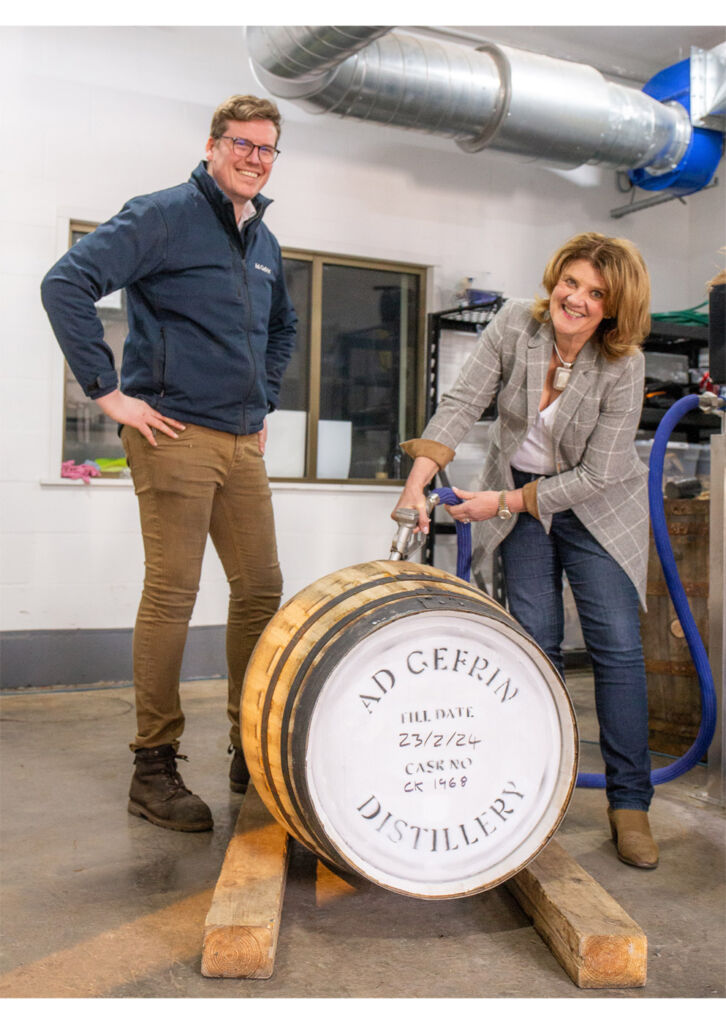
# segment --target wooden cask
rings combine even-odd
[[[641,612],[641,629],[648,686],[649,724],[649,746],[652,751],[678,756],[686,752],[695,740],[700,725],[701,703],[698,676],[679,620],[669,594],[651,530],[647,584],[647,613]],[[701,498],[691,499],[663,499],[669,537],[677,569],[704,645],[708,650],[709,534],[709,500]]]
[[[433,567],[402,561],[377,561],[340,569],[304,589],[279,610],[260,638],[249,665],[243,689],[241,715],[244,751],[256,789],[269,810],[290,834],[337,869],[362,875],[387,889],[421,898],[455,898],[494,887],[518,871],[546,845],[563,817],[576,780],[577,734],[573,709],[561,678],[544,654],[500,605],[468,583]]]

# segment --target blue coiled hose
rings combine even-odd
[[[651,777],[654,784],[670,781],[691,768],[705,755],[714,735],[716,720],[716,695],[710,664],[678,573],[667,529],[662,492],[662,477],[667,442],[675,426],[686,413],[698,407],[699,395],[688,395],[676,402],[663,417],[656,433],[650,458],[648,487],[651,518],[655,543],[671,599],[683,629],[698,676],[701,696],[702,716],[699,732],[693,744],[685,754],[668,766],[653,772]]]
[[[686,413],[698,407],[699,395],[688,395],[675,403],[663,417],[656,432],[650,457],[648,487],[651,520],[655,545],[660,559],[667,587],[686,639],[698,675],[701,698],[701,724],[694,743],[682,756],[670,764],[651,772],[651,783],[656,785],[671,781],[688,771],[704,757],[713,738],[716,722],[716,695],[710,664],[678,573],[668,534],[662,491],[662,481],[666,447],[671,434],[677,424]],[[471,532],[469,524],[457,523],[457,576],[468,581],[470,577],[471,553]],[[581,788],[605,788],[605,775],[593,773],[578,773],[576,785]],[[462,502],[451,489],[443,487],[435,489],[441,504],[454,505]]]

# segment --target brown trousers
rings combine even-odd
[[[229,582],[230,593],[226,638],[230,740],[234,746],[241,747],[239,713],[241,690],[247,663],[256,641],[281,602],[282,580],[278,560],[270,489],[257,435],[239,436],[188,423],[176,439],[156,431],[156,449],[136,430],[124,425],[121,435],[139,503],[146,567],[143,592],[134,629],[133,660],[138,733],[130,749],[171,743],[177,750],[185,721],[180,702],[179,687],[181,665],[189,623],[197,595],[207,535],[211,537]]]

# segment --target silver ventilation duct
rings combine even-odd
[[[298,26],[278,26],[273,30],[254,27],[247,27],[247,41],[255,47],[255,59],[274,79],[314,81],[344,60],[389,31],[389,27],[383,26],[314,27]]]
[[[486,43],[479,50],[378,27],[247,27],[247,39],[253,70],[263,86],[274,95],[294,101],[310,112],[323,112],[452,138],[468,153],[488,147],[566,168],[598,163],[620,169],[646,168],[651,175],[665,174],[677,167],[688,147],[692,130],[687,110],[678,103],[662,103],[640,91],[606,81],[595,68],[508,47]]]

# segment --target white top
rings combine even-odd
[[[559,394],[546,408],[538,412],[532,427],[524,441],[511,460],[512,467],[527,472],[543,475],[554,475],[555,471],[554,455],[551,430],[557,404],[560,397]]]
[[[247,200],[243,208],[241,216],[237,223],[238,229],[241,231],[245,222],[256,215],[256,209],[251,200]]]

